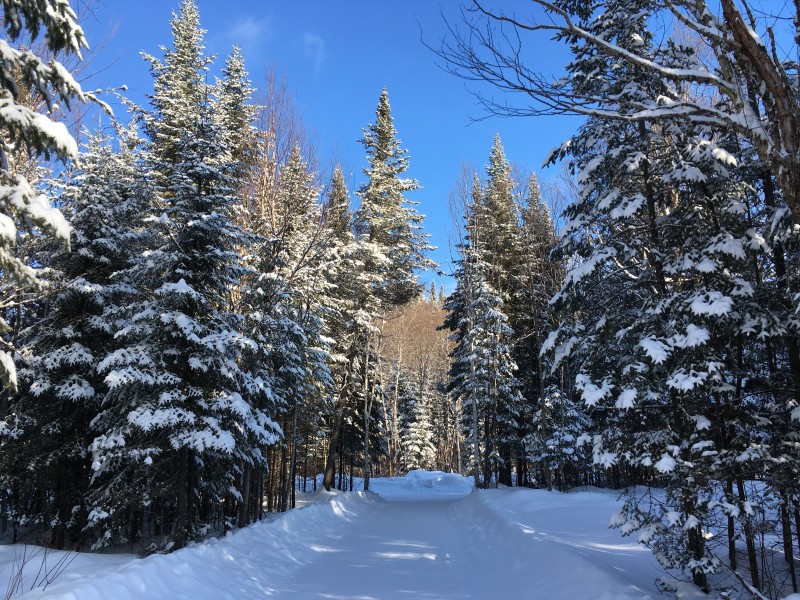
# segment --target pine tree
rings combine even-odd
[[[63,124],[53,121],[50,116],[61,102],[68,106],[74,101],[85,101],[87,97],[65,68],[55,58],[47,61],[22,45],[25,38],[35,39],[42,33],[46,50],[54,55],[62,53],[80,58],[82,49],[88,46],[68,0],[26,0],[3,3],[3,25],[9,42],[16,43],[17,47],[5,42],[0,74],[0,93],[3,99],[0,109],[0,139],[0,219],[2,226],[0,237],[0,268],[6,282],[13,282],[17,289],[5,294],[0,303],[5,309],[18,303],[18,289],[37,287],[37,272],[15,253],[14,249],[23,233],[36,227],[68,247],[70,236],[69,226],[59,211],[51,205],[51,200],[37,189],[23,165],[31,156],[56,157],[64,163],[77,158],[78,146]],[[16,388],[17,376],[8,340],[3,340],[6,350],[0,350],[0,377],[10,388]],[[39,97],[48,114],[40,113],[26,105],[23,98],[27,93]],[[0,334],[10,331],[5,317],[0,317]]]
[[[485,252],[489,270],[486,275],[491,286],[500,293],[505,303],[509,303],[513,296],[518,269],[517,262],[521,248],[517,206],[514,192],[515,184],[511,174],[511,166],[506,157],[500,136],[496,133],[486,168],[486,181],[483,191],[483,197],[476,209],[480,214],[477,218],[481,221],[483,230],[481,237],[482,248]]]
[[[331,396],[330,429],[323,484],[328,491],[333,486],[337,451],[348,435],[346,431],[349,413],[354,409],[356,395],[361,386],[356,365],[361,352],[362,332],[371,327],[371,320],[376,307],[376,299],[372,296],[370,286],[371,278],[366,277],[364,271],[365,249],[356,239],[351,226],[353,216],[350,210],[350,199],[341,168],[337,166],[333,173],[324,212],[324,220],[327,232],[326,253],[324,262],[328,267],[326,279],[331,286],[327,304],[326,333],[333,341],[330,366],[334,383]]]
[[[416,469],[431,469],[435,467],[436,449],[433,442],[434,438],[431,405],[431,393],[427,386],[420,386],[406,370],[403,365],[394,365],[399,371],[396,376],[392,376],[393,383],[398,386],[398,403],[400,438],[402,455],[400,463],[403,470],[407,472]]]
[[[263,271],[256,289],[261,298],[262,321],[259,326],[260,336],[269,350],[265,358],[273,377],[273,395],[292,422],[290,429],[287,422],[283,429],[292,433],[289,467],[291,481],[296,470],[297,436],[299,412],[304,410],[310,415],[319,415],[320,409],[311,410],[307,405],[313,398],[325,397],[332,384],[328,360],[328,344],[323,338],[326,294],[330,291],[326,275],[327,264],[323,244],[321,207],[318,202],[320,189],[313,183],[314,175],[308,169],[299,146],[295,145],[280,173],[278,218],[279,228],[274,231],[264,247],[260,259]],[[287,487],[280,500],[282,509],[288,508]]]
[[[455,347],[452,352],[449,390],[462,405],[464,429],[467,433],[466,442],[472,449],[472,471],[477,485],[489,486],[500,469],[507,461],[506,447],[512,442],[508,434],[518,430],[522,400],[515,372],[517,368],[513,360],[513,334],[502,298],[489,282],[489,274],[499,272],[489,260],[494,256],[484,240],[491,227],[486,224],[489,214],[485,209],[485,195],[475,174],[471,197],[465,216],[467,234],[459,247],[461,256],[456,274],[457,288],[443,306],[448,312],[444,325],[451,330]],[[482,483],[478,476],[482,471]]]
[[[401,177],[408,168],[409,159],[406,151],[402,149],[396,135],[387,92],[384,88],[379,99],[375,123],[368,126],[361,141],[365,146],[369,166],[363,170],[368,181],[359,189],[361,205],[356,214],[355,224],[356,232],[374,246],[377,256],[365,267],[376,276],[376,294],[388,309],[402,305],[419,296],[422,289],[417,277],[417,272],[434,264],[424,254],[431,249],[426,240],[429,236],[420,231],[423,218],[414,208],[415,203],[406,198],[405,194],[420,188],[417,181]]]
[[[239,251],[249,242],[232,220],[233,191],[239,184],[230,177],[236,170],[221,129],[216,125],[202,73],[209,61],[202,54],[202,38],[196,6],[187,0],[173,19],[174,49],[166,50],[165,64],[151,58],[155,80],[151,111],[142,114],[149,138],[149,161],[158,177],[149,212],[150,238],[142,258],[121,275],[138,289],[134,301],[120,311],[117,337],[124,345],[100,363],[109,389],[107,407],[94,422],[101,432],[93,443],[96,490],[93,497],[96,507],[89,523],[102,524],[110,539],[119,534],[126,512],[174,506],[166,547],[180,547],[200,534],[202,523],[210,519],[209,509],[230,493],[241,498],[239,466],[243,461],[264,469],[263,447],[275,441],[278,426],[270,419],[269,390],[263,378],[248,369],[258,344],[241,333],[242,316],[230,310],[229,294],[246,272]],[[144,481],[143,489],[130,489],[130,481]]]
[[[222,78],[218,80],[214,92],[216,99],[214,117],[222,132],[224,144],[230,149],[232,162],[236,165],[237,171],[234,176],[236,180],[247,181],[248,170],[253,166],[256,159],[257,136],[254,126],[256,107],[249,103],[254,91],[249,80],[241,49],[235,45],[222,70]]]
[[[76,544],[82,539],[88,516],[87,498],[90,470],[89,450],[92,442],[92,421],[100,411],[105,392],[103,378],[97,371],[98,364],[114,347],[113,330],[104,315],[125,290],[114,278],[114,272],[127,268],[130,255],[131,224],[141,207],[135,149],[138,142],[134,136],[125,135],[120,153],[111,149],[108,137],[93,137],[81,157],[81,168],[63,190],[60,199],[73,227],[72,252],[56,251],[49,259],[51,297],[44,316],[21,335],[23,367],[20,371],[20,389],[11,406],[17,432],[2,446],[7,488],[17,490],[12,513],[22,522],[46,524],[52,529],[51,544],[62,549],[67,541]],[[32,501],[44,489],[48,490],[49,502],[38,503]],[[37,473],[34,481],[25,473]]]
[[[710,549],[703,532],[714,517],[715,504],[709,500],[717,485],[720,453],[729,442],[734,422],[744,425],[749,418],[743,404],[740,373],[742,335],[774,336],[773,318],[753,304],[753,266],[766,249],[753,241],[756,234],[741,217],[746,211],[746,187],[739,178],[729,134],[713,125],[686,129],[680,121],[630,122],[589,118],[570,149],[581,189],[580,199],[567,210],[568,223],[562,245],[564,255],[578,258],[556,299],[569,316],[545,345],[556,365],[567,359],[578,367],[574,382],[600,430],[592,449],[595,463],[651,473],[667,489],[667,506],[648,503],[632,493],[614,524],[650,546],[665,567],[688,569],[695,584],[707,589],[708,575],[720,569],[720,559]],[[571,68],[583,89],[600,95],[622,112],[633,112],[642,97],[679,98],[660,77],[627,64],[613,71],[592,49],[576,43]],[[692,60],[691,50],[669,44],[661,51],[653,47],[648,25],[649,3],[630,0],[606,3],[604,16],[592,18],[591,31],[639,56],[663,60],[680,69]]]
[[[541,451],[566,423],[559,423],[550,412],[554,407],[553,398],[558,396],[562,404],[571,400],[552,387],[559,383],[549,374],[539,351],[548,333],[556,323],[556,317],[548,300],[559,290],[563,277],[562,263],[550,257],[557,240],[549,209],[542,201],[537,179],[534,173],[528,182],[526,198],[519,208],[521,221],[520,238],[520,252],[517,267],[516,288],[512,290],[513,304],[517,309],[515,317],[515,359],[519,367],[519,377],[525,399],[521,421],[522,430],[519,435],[526,440],[526,454],[544,456]],[[551,487],[551,463],[541,466],[542,479],[547,489]],[[521,486],[526,483],[524,473],[516,473]],[[565,416],[569,410],[559,412]]]
[[[426,240],[428,236],[421,232],[422,216],[414,208],[414,204],[403,195],[420,187],[415,180],[401,178],[408,167],[407,152],[401,148],[394,126],[387,92],[384,88],[379,99],[375,123],[368,126],[361,141],[365,147],[369,166],[363,170],[368,180],[359,190],[361,205],[355,215],[355,229],[364,250],[364,271],[373,296],[381,303],[375,312],[366,300],[361,303],[361,309],[366,311],[364,321],[369,321],[362,333],[364,356],[361,380],[364,393],[365,442],[364,451],[365,489],[368,489],[369,473],[370,416],[375,399],[372,394],[377,388],[374,382],[376,375],[370,375],[369,371],[377,366],[375,358],[370,361],[370,354],[380,344],[374,322],[382,311],[384,315],[418,297],[422,289],[417,272],[434,265],[424,254],[431,249]]]

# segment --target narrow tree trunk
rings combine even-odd
[[[795,530],[796,538],[798,542],[798,548],[800,551],[800,508],[797,506],[795,498],[794,511],[793,511],[795,522]]]
[[[364,397],[364,440],[363,444],[364,452],[364,460],[363,475],[364,483],[363,487],[364,491],[369,491],[369,479],[370,457],[369,436],[371,409],[371,394],[369,382],[369,372],[370,342],[368,338],[366,346],[366,355],[364,363],[364,373],[363,378],[365,390]]]
[[[549,436],[549,432],[546,425],[548,416],[547,398],[546,400],[543,372],[543,365],[542,358],[540,355],[538,361],[540,392],[540,408],[541,412],[540,425],[540,441],[542,448],[546,450],[547,446],[547,440]],[[545,456],[544,460],[545,464],[543,471],[545,478],[545,486],[548,491],[552,491],[552,481],[547,455],[545,450]]]
[[[369,394],[367,393],[364,400],[364,440],[363,444],[364,458],[363,477],[364,483],[363,487],[364,491],[369,491],[369,485],[370,452],[369,441],[370,413],[370,407]]]
[[[278,510],[284,513],[287,509],[287,499],[288,495],[287,482],[288,450],[288,441],[284,438],[284,443],[281,444],[280,467],[280,472],[278,494]],[[284,432],[288,431],[288,418],[284,415],[282,426]]]
[[[749,520],[749,516],[745,514],[743,517],[744,530],[752,585],[757,590],[761,591],[761,587],[759,574],[758,561],[752,527]],[[736,481],[740,504],[746,503],[746,495],[744,487],[744,481],[738,477]]]
[[[793,592],[798,591],[794,557],[793,552],[793,545],[789,507],[789,500],[788,493],[784,492],[781,499],[781,521],[784,555],[790,574],[792,584]]]
[[[292,422],[291,445],[290,472],[291,502],[291,508],[295,508],[296,504],[296,493],[297,455],[296,447],[298,438],[297,433],[298,410],[296,396],[293,401],[293,413]]]
[[[247,463],[242,463],[243,470],[242,481],[242,495],[241,506],[237,526],[240,528],[244,528],[249,524],[250,508],[250,490],[251,484],[252,466]]]
[[[475,370],[474,359],[470,359],[471,383],[472,425],[473,451],[473,469],[474,485],[476,489],[481,487],[480,474],[480,467],[481,463],[480,448],[479,421],[478,406],[477,395],[475,391]],[[472,354],[474,351],[474,345],[471,349]]]
[[[188,512],[187,499],[188,471],[188,449],[184,447],[178,450],[178,461],[176,477],[176,514],[173,535],[174,544],[176,549],[182,548],[186,545]]]
[[[335,484],[336,466],[336,458],[339,447],[339,443],[346,410],[346,403],[342,401],[340,396],[340,400],[334,424],[333,425],[329,442],[327,455],[323,479],[323,486],[326,491],[330,491]]]
[[[727,529],[728,551],[730,567],[732,571],[736,571],[737,567],[737,563],[735,537],[735,521],[734,516],[729,514],[727,518]],[[733,505],[733,482],[730,478],[725,481],[725,486],[726,500]]]
[[[349,484],[348,488],[351,493],[353,491],[354,469],[355,469],[354,462],[354,452],[350,451],[349,472],[350,473],[349,480]]]

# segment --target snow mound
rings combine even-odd
[[[370,480],[370,490],[376,493],[386,500],[405,500],[456,499],[470,494],[473,489],[473,480],[457,474],[435,471],[412,470],[404,477],[375,478]]]
[[[329,500],[285,513],[270,522],[261,522],[218,539],[214,539],[165,555],[154,555],[141,560],[134,560],[115,570],[103,569],[88,573],[83,569],[78,573],[65,572],[46,590],[36,589],[22,596],[26,600],[45,598],[49,600],[137,600],[143,598],[150,600],[194,600],[209,599],[220,600],[265,597],[275,594],[275,586],[323,553],[332,551],[354,521],[371,512],[381,499],[368,492],[355,492],[346,494],[328,493]]]

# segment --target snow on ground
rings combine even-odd
[[[37,598],[68,600],[138,600],[144,598],[151,600],[209,600],[269,598],[274,594],[273,581],[284,581],[300,567],[310,562],[324,550],[320,543],[328,543],[330,538],[347,537],[347,531],[356,520],[364,518],[382,502],[375,494],[355,493],[330,494],[328,501],[289,512],[270,522],[258,523],[219,539],[215,539],[166,555],[155,555],[139,560],[132,560],[120,567],[94,565],[90,572],[81,568],[69,568],[46,590],[36,589],[21,597],[27,600]]]
[[[371,479],[371,492],[299,494],[298,498],[305,506],[221,538],[166,555],[158,555],[139,560],[127,555],[78,555],[50,585],[23,594],[24,599],[103,600],[163,599],[218,600],[245,598],[296,599],[420,600],[563,599],[639,600],[660,598],[654,580],[665,576],[648,550],[607,527],[611,516],[620,508],[615,493],[598,490],[580,491],[567,494],[516,488],[472,491],[472,481],[456,475],[415,471],[402,478]],[[0,579],[16,572],[9,559],[16,547],[7,546],[0,553]],[[38,566],[31,560],[28,586]],[[61,553],[49,553],[48,561],[57,560]]]
[[[659,597],[655,579],[666,575],[648,549],[608,527],[611,515],[619,509],[617,494],[603,491],[583,491],[566,494],[520,488],[506,488],[495,490],[483,490],[454,505],[453,509],[458,519],[473,524],[474,534],[488,550],[486,557],[499,571],[509,561],[519,573],[533,570],[537,572],[535,598],[568,598],[639,599]]]

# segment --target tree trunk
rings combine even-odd
[[[297,455],[296,447],[298,438],[297,433],[298,410],[296,396],[293,401],[293,413],[292,422],[291,445],[290,472],[291,501],[290,507],[295,509],[296,501],[296,493]]]
[[[323,479],[323,486],[326,491],[330,491],[335,484],[336,466],[336,460],[342,428],[346,412],[346,403],[340,395],[335,421],[332,428],[328,448]]]
[[[735,537],[735,520],[733,516],[729,514],[727,518],[727,531],[728,551],[730,567],[732,571],[736,571],[737,567],[737,563]],[[733,482],[730,478],[725,481],[725,486],[726,500],[733,505]]]
[[[748,556],[748,560],[751,576],[751,580],[753,587],[757,590],[761,591],[761,587],[759,574],[758,561],[752,527],[749,520],[749,516],[745,514],[743,517],[743,525]],[[743,480],[738,477],[736,481],[740,504],[744,504],[746,497]]]
[[[176,549],[184,548],[187,538],[188,514],[187,496],[188,476],[188,449],[184,447],[178,450],[178,461],[176,477],[176,514],[173,532],[173,540]]]
[[[250,510],[250,490],[251,484],[252,466],[247,463],[243,463],[242,490],[242,499],[237,526],[240,528],[244,528],[249,524]]]
[[[793,545],[789,507],[789,498],[788,493],[784,492],[781,498],[781,523],[783,543],[784,555],[787,564],[791,579],[793,591],[795,594],[798,590],[795,569],[795,563],[793,553]]]
[[[481,463],[480,448],[479,423],[478,403],[474,385],[475,379],[475,370],[474,359],[470,360],[471,381],[472,383],[471,387],[472,421],[473,453],[473,471],[474,485],[476,489],[481,487],[480,474],[480,467]],[[471,349],[471,353],[474,352],[474,345]]]

